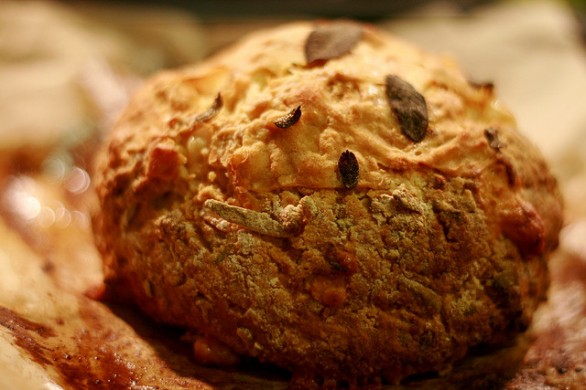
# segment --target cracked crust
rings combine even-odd
[[[528,325],[548,286],[547,256],[556,246],[561,222],[561,200],[556,184],[539,152],[517,131],[512,117],[497,104],[491,89],[469,83],[449,60],[432,56],[366,26],[362,38],[349,53],[316,66],[304,66],[303,47],[313,25],[300,23],[258,33],[202,64],[157,75],[139,92],[111,134],[96,171],[96,187],[102,211],[94,217],[97,244],[104,257],[107,287],[111,295],[130,299],[159,321],[184,326],[238,353],[293,370],[298,384],[329,379],[365,384],[382,379],[395,383],[414,373],[446,370],[472,346],[505,342]],[[425,138],[416,144],[403,135],[385,97],[384,77],[391,72],[410,82],[426,99],[430,125]],[[359,163],[360,175],[354,189],[345,188],[336,169],[341,153],[350,149]],[[301,106],[302,116],[287,128],[278,128],[274,122]]]

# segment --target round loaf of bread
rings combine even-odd
[[[238,355],[285,367],[300,381],[342,381],[346,383],[397,382],[414,373],[447,370],[473,346],[501,344],[526,328],[548,288],[548,256],[555,247],[562,222],[562,204],[556,183],[539,151],[517,130],[514,119],[494,97],[493,85],[470,83],[451,60],[431,55],[369,26],[342,21],[291,24],[252,35],[202,63],[155,75],[137,94],[112,131],[96,166],[95,184],[101,210],[94,217],[96,241],[104,259],[108,295],[130,300],[159,322],[182,326]]]

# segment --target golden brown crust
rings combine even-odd
[[[259,34],[199,65],[157,75],[139,92],[112,133],[97,171],[97,190],[103,210],[95,219],[97,241],[104,258],[108,285],[112,292],[128,297],[160,321],[188,327],[225,344],[238,353],[282,366],[303,376],[352,381],[381,377],[394,382],[414,373],[445,370],[473,345],[503,342],[528,325],[547,288],[547,254],[555,248],[561,223],[561,200],[555,183],[538,151],[517,132],[513,118],[496,103],[491,89],[470,84],[450,61],[427,54],[366,26],[360,41],[341,57],[306,66],[303,47],[313,27],[310,23],[297,23]],[[385,96],[385,76],[394,74],[412,85],[426,99],[429,124],[424,138],[417,143],[405,136]],[[340,156],[348,149],[360,164],[356,187],[347,189],[338,169]],[[300,105],[301,117],[283,128],[274,124]]]

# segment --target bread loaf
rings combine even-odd
[[[298,383],[396,383],[412,374],[446,370],[476,345],[499,345],[527,327],[548,286],[548,254],[555,249],[562,222],[562,204],[557,185],[541,154],[517,129],[512,115],[497,101],[493,85],[471,83],[452,60],[432,55],[365,24],[321,21],[295,23],[256,33],[201,63],[157,74],[139,91],[107,139],[94,175],[101,210],[94,217],[96,241],[103,256],[108,294],[133,302],[159,322],[182,326],[232,355],[255,359],[289,369]]]

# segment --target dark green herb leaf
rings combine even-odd
[[[280,128],[288,128],[298,122],[300,118],[302,113],[301,108],[301,106],[297,106],[296,108],[292,110],[287,114],[281,117],[274,122],[275,125]]]
[[[347,188],[354,188],[358,184],[359,176],[359,165],[356,157],[353,152],[347,150],[341,154],[338,163],[338,171],[343,185]]]
[[[320,25],[310,33],[305,43],[305,55],[307,63],[311,65],[318,61],[324,61],[343,56],[349,52],[358,43],[362,37],[363,33],[362,27],[358,24],[346,21],[340,21]]]
[[[426,101],[422,95],[416,91],[412,85],[398,77],[394,75],[388,75],[386,78],[386,95],[393,113],[396,114],[402,133],[414,142],[419,142],[426,136],[428,124],[428,118]]]
[[[493,149],[498,151],[503,147],[506,145],[500,141],[498,137],[498,132],[496,129],[492,128],[488,128],[484,130],[484,134],[488,142],[489,146]]]
[[[205,111],[199,114],[194,118],[194,122],[201,122],[206,121],[210,119],[215,116],[219,112],[223,105],[223,101],[220,93],[218,93],[215,99],[210,107]]]

